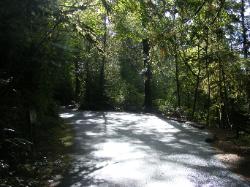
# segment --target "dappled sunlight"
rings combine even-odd
[[[92,119],[94,120],[90,119],[88,120],[77,120],[73,123],[77,124],[81,124],[83,125],[90,124],[99,123],[103,123],[104,122],[103,119]]]
[[[138,179],[141,180],[145,179],[147,172],[147,170],[144,170],[143,173],[141,167],[144,163],[145,164],[142,160],[129,160],[131,161],[124,162],[120,162],[116,164],[112,164],[108,166],[104,169],[97,172],[96,173],[97,178],[101,179],[102,178],[104,179],[114,181],[112,182],[117,183],[120,181],[124,181],[122,182],[126,183],[126,181],[130,181],[134,179]]]
[[[168,160],[170,160],[174,162],[180,162],[184,164],[187,164],[199,166],[206,166],[204,167],[208,166],[207,160],[205,158],[194,156],[196,155],[186,154],[180,154],[176,155],[172,155],[168,156]]]
[[[170,143],[168,145],[173,147],[177,149],[181,149],[184,148],[183,145],[182,145],[179,143],[171,143],[171,140]]]
[[[97,152],[95,152],[95,156],[100,157],[100,156],[107,157],[118,157],[123,155],[121,154],[125,154],[128,153],[132,151],[132,147],[131,144],[127,143],[122,143],[110,141],[108,142],[104,142],[106,143],[96,145],[95,147],[96,147],[100,150]]]
[[[85,124],[87,122],[84,120],[76,120],[75,123],[78,124]]]
[[[74,148],[72,155],[73,160],[72,167],[63,182],[62,186],[157,186],[196,186],[200,184],[207,186],[217,186],[218,181],[223,181],[223,185],[232,183],[236,184],[240,183],[239,177],[233,174],[214,156],[216,153],[214,149],[203,140],[211,135],[207,132],[198,130],[190,126],[173,121],[167,121],[159,118],[153,115],[148,115],[127,113],[115,112],[78,112],[71,118],[67,118],[69,123],[73,124],[76,134]]]
[[[85,133],[87,136],[99,136],[103,134],[101,133],[97,133],[89,131]]]
[[[124,161],[122,160],[133,159],[143,158],[146,156],[144,151],[139,149],[141,147],[137,146],[132,145],[134,144],[128,143],[124,143],[109,141],[102,144],[97,145],[98,151],[95,151],[93,154],[94,157],[101,158],[108,158],[110,159]],[[148,147],[144,147],[142,148],[149,149],[149,147]]]
[[[154,182],[154,180],[151,182],[145,185],[147,187],[154,187],[152,186],[159,187],[166,187],[166,181],[168,185],[168,186],[181,187],[192,187],[194,186],[193,183],[192,183],[184,177],[183,178],[179,177],[178,176],[176,180],[164,181],[165,180],[161,181],[155,180]]]
[[[74,114],[70,113],[62,113],[61,112],[60,117],[65,119],[68,118],[74,117]]]

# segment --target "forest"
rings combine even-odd
[[[213,127],[235,131],[236,138],[240,136],[242,130],[250,145],[250,137],[247,133],[250,129],[250,55],[249,51],[250,43],[250,2],[246,0],[98,0],[11,0],[0,0],[0,48],[1,52],[0,61],[0,134],[0,174],[5,179],[0,179],[1,183],[7,185],[19,183],[28,186],[36,186],[38,181],[27,181],[13,176],[17,172],[33,172],[34,160],[44,160],[46,154],[39,148],[50,141],[49,135],[62,124],[57,114],[60,106],[77,106],[81,110],[125,111],[134,112],[159,113],[167,116],[195,121],[208,127]]]

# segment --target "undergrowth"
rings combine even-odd
[[[33,187],[56,186],[60,179],[62,175],[69,165],[70,161],[69,156],[68,158],[67,153],[72,143],[72,131],[69,125],[63,123],[63,121],[59,119],[49,118],[42,122],[44,128],[39,128],[39,132],[36,133],[37,137],[33,147],[25,156],[25,158],[18,157],[18,149],[14,156],[15,160],[8,158],[4,159],[0,158],[0,186],[5,187],[17,187],[15,186],[24,187]]]

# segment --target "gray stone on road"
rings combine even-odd
[[[216,157],[217,151],[203,140],[211,135],[205,131],[196,129],[188,125],[169,120],[164,120],[152,114],[139,114],[120,112],[88,112],[66,111],[60,114],[68,123],[72,124],[75,132],[75,137],[74,144],[71,155],[73,161],[72,166],[68,172],[64,177],[61,186],[66,187],[94,186],[109,187],[157,187],[178,186],[182,187],[197,186],[250,186],[250,184],[232,172],[222,163]]]

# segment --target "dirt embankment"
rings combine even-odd
[[[250,145],[246,146],[239,142],[240,141],[233,137],[235,137],[234,132],[230,131],[231,130],[219,129],[214,129],[210,128],[209,131],[215,135],[216,139],[212,144],[214,147],[220,151],[220,154],[216,155],[219,159],[231,168],[231,170],[240,175],[246,179],[250,181]]]

